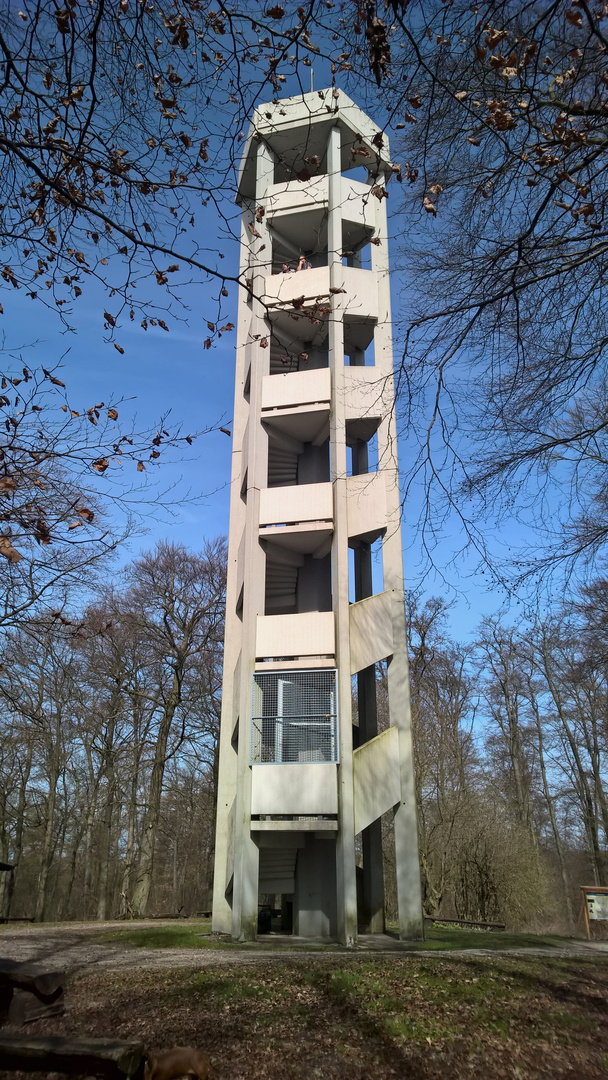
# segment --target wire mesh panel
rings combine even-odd
[[[257,673],[253,675],[252,703],[251,763],[338,762],[336,671],[325,670]]]

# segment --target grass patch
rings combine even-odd
[[[438,927],[426,928],[425,942],[402,943],[403,949],[414,952],[423,952],[485,949],[493,951],[514,948],[552,949],[565,947],[569,939],[559,936],[494,932]],[[157,948],[225,949],[229,948],[244,949],[252,944],[219,940],[211,933],[211,920],[189,921],[166,925],[151,925],[131,929],[128,924],[99,935],[96,940],[103,942],[120,942],[140,947]],[[277,948],[276,938],[264,935],[259,938],[254,948],[272,950]],[[315,944],[315,951],[340,951],[340,946],[329,942],[326,946]],[[290,948],[308,951],[311,945],[296,940],[288,942]]]
[[[485,949],[494,951],[503,949],[518,948],[552,949],[558,947],[565,947],[570,939],[556,935],[540,935],[528,933],[508,933],[432,926],[425,928],[425,942],[412,943],[412,948],[418,951],[431,951],[436,949],[449,950]]]
[[[353,953],[283,959],[260,952],[247,955],[245,964],[225,964],[193,969],[96,971],[76,977],[68,986],[69,1008],[65,1015],[28,1025],[28,1032],[140,1039],[149,1050],[178,1045],[201,1045],[211,1054],[215,1080],[370,1080],[395,1080],[398,1076],[423,1080],[475,1080],[488,1077],[517,1077],[521,1080],[591,1080],[605,1074],[608,1063],[608,963],[603,959],[539,957],[396,955],[378,957]]]
[[[257,1002],[267,999],[272,996],[267,986],[256,978],[255,973],[249,970],[232,973],[233,977],[228,980],[214,973],[202,972],[188,978],[184,986],[175,986],[174,991],[175,999],[186,999],[190,1001],[208,1002],[212,1001],[218,1006],[243,1002]]]
[[[222,948],[233,947],[233,943],[226,943],[211,936],[211,923],[209,919],[186,924],[154,926],[129,929],[128,925],[99,935],[97,940],[103,942],[118,942],[141,947],[154,948],[190,948],[194,949],[209,948]]]

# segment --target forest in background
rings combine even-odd
[[[3,874],[0,916],[52,919],[100,919],[159,913],[191,914],[211,907],[226,556],[224,541],[215,539],[196,555],[167,541],[127,565],[118,579],[107,575],[75,587],[61,611],[32,617],[5,634],[0,682],[0,860],[17,864],[15,874]],[[509,927],[577,929],[580,884],[608,884],[608,798],[606,768],[608,745],[608,645],[603,614],[608,603],[608,583],[600,578],[560,612],[513,626],[497,617],[483,621],[474,644],[463,646],[448,635],[446,603],[408,595],[413,716],[424,911],[429,915],[506,922]],[[395,911],[390,817],[384,817],[387,916]],[[384,670],[378,669],[378,698],[382,718]]]
[[[443,601],[409,597],[412,686],[425,911],[466,918],[503,919],[513,926],[573,926],[579,911],[578,883],[607,883],[606,738],[606,595],[608,383],[605,286],[608,251],[608,90],[606,5],[579,0],[557,3],[378,0],[351,4],[321,0],[210,8],[196,0],[115,4],[23,0],[0,11],[0,130],[3,264],[0,286],[7,315],[20,288],[38,311],[43,304],[71,332],[91,281],[102,290],[98,314],[106,344],[123,356],[126,325],[163,336],[182,322],[187,286],[200,288],[204,350],[230,332],[233,295],[246,286],[200,228],[200,204],[214,206],[226,240],[231,236],[235,169],[254,105],[308,89],[311,64],[330,88],[344,87],[388,132],[396,156],[390,188],[406,294],[399,314],[398,392],[403,431],[417,451],[406,458],[406,497],[420,482],[426,496],[417,529],[422,550],[433,560],[435,539],[449,523],[451,550],[475,550],[486,573],[509,585],[554,570],[562,596],[562,567],[590,583],[514,627],[499,617],[485,621],[470,647],[449,638]],[[0,858],[18,864],[15,876],[1,875],[1,912],[50,920],[207,908],[212,863],[216,741],[220,697],[224,556],[220,541],[196,555],[168,542],[113,575],[111,559],[130,530],[133,488],[194,436],[159,423],[135,432],[115,399],[72,408],[55,357],[34,368],[13,355],[0,378],[4,442],[0,448],[1,572]],[[493,529],[513,520],[530,524],[529,546],[500,567],[487,542]],[[392,913],[390,825],[386,821],[387,909]]]

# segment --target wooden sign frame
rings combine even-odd
[[[589,910],[588,897],[592,895],[608,895],[608,886],[581,886],[583,909],[584,916],[587,935],[588,940],[591,940],[591,922],[608,923],[608,918],[590,920]]]

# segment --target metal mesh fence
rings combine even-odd
[[[251,763],[338,762],[336,671],[325,670],[257,673],[253,676],[252,703]]]

